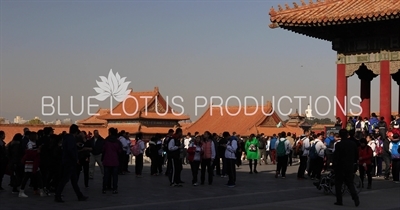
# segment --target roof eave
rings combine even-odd
[[[285,25],[279,25],[278,28],[281,28],[289,31],[292,32],[302,35],[326,41],[333,41],[329,39],[328,38],[319,36],[315,36],[315,35],[298,30],[295,29],[298,28],[304,28],[307,26],[301,26]]]
[[[173,121],[188,120],[191,118],[189,117],[179,117],[172,119],[168,119],[161,117],[163,116],[157,117],[145,117],[143,116],[137,119],[149,119],[160,120]]]
[[[279,24],[275,23],[271,23],[270,25],[269,23],[269,27],[272,29],[275,29],[280,27]]]

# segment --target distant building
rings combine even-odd
[[[305,114],[307,119],[313,119],[314,117],[312,114],[312,110],[310,106],[310,104],[308,104],[306,111],[305,109]]]
[[[14,119],[14,123],[17,124],[22,124],[26,122],[21,116],[16,116]]]
[[[0,117],[0,124],[10,124],[9,120],[5,119],[4,117]]]
[[[144,135],[144,139],[149,139],[158,133],[163,135],[167,134],[169,129],[175,129],[180,126],[179,122],[191,119],[186,115],[174,115],[172,109],[160,93],[158,87],[155,87],[153,91],[138,92],[134,92],[131,90],[128,97],[136,99],[136,103],[133,99],[126,100],[126,103],[121,102],[115,106],[112,110],[106,109],[99,109],[96,114],[85,119],[80,120],[76,123],[81,126],[91,126],[114,127],[120,130],[124,130],[134,135],[136,133],[141,131]]]
[[[69,118],[67,118],[63,120],[62,123],[63,124],[69,125],[72,124],[72,120]]]
[[[300,114],[299,113],[297,109],[296,108],[296,112],[289,115],[289,119],[286,123],[287,126],[296,127],[298,127],[300,124],[304,122],[305,118],[305,116]]]

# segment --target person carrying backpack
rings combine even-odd
[[[382,164],[383,160],[382,156],[384,151],[383,148],[383,142],[380,138],[379,133],[372,136],[373,140],[372,140],[375,147],[373,151],[374,151],[375,159],[374,164],[375,162],[375,166],[373,169],[373,176],[377,176],[378,177],[382,176]]]
[[[286,138],[286,133],[284,132],[282,132],[280,136],[280,137],[279,141],[278,139],[275,145],[277,162],[277,167],[276,171],[275,178],[278,178],[279,174],[281,174],[281,177],[284,178],[286,177],[286,173],[288,162],[288,157],[290,153],[290,144],[288,140]]]
[[[353,119],[354,118],[350,117],[349,118],[346,125],[346,130],[349,131],[354,130],[354,124]]]
[[[171,138],[174,132],[174,130],[173,129],[169,129],[167,136],[164,139],[162,145],[163,150],[165,153],[166,160],[167,164],[165,175],[168,176],[169,176],[170,173],[172,173],[172,161],[170,152],[168,148],[168,145]]]
[[[364,135],[368,135],[369,134],[371,129],[371,125],[368,119],[369,118],[364,118],[364,122],[363,133]]]
[[[266,143],[266,138],[263,133],[262,135],[261,133],[261,137],[259,139],[259,148],[258,146],[259,152],[259,164],[260,166],[263,161],[266,165],[267,164],[267,160]]]
[[[278,139],[276,135],[277,134],[273,134],[273,135],[270,141],[270,148],[269,152],[270,152],[271,161],[275,166],[276,162],[276,143]]]
[[[400,183],[400,138],[399,134],[395,133],[394,135],[393,133],[393,138],[389,146],[389,150],[391,154],[392,164],[392,169],[393,181],[398,184]]]
[[[364,127],[364,122],[360,116],[355,124],[355,131],[358,132],[362,132]]]
[[[304,175],[307,167],[308,157],[310,146],[309,131],[307,131],[300,137],[301,139],[297,141],[296,148],[296,152],[299,156],[300,162],[300,164],[298,168],[297,176],[298,180],[300,180],[305,179]]]
[[[312,146],[309,153],[311,170],[311,178],[312,180],[315,178],[319,180],[321,177],[321,173],[323,168],[325,152],[326,148],[327,148],[323,142],[322,143],[323,138],[323,134],[319,133]]]

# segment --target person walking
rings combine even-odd
[[[270,155],[271,161],[275,166],[276,162],[276,145],[278,138],[275,133],[274,135],[273,133],[273,136],[271,138],[269,144],[270,142]]]
[[[78,160],[78,154],[76,142],[77,135],[80,133],[79,127],[75,124],[72,124],[69,129],[69,134],[66,134],[63,138],[62,149],[63,147],[62,159],[62,163],[63,171],[62,178],[56,190],[55,197],[55,202],[64,202],[61,195],[66,184],[70,181],[79,201],[85,201],[89,198],[83,195],[77,183],[78,181],[77,172],[76,172]]]
[[[290,152],[288,156],[288,165],[291,166],[292,166],[293,160],[293,148],[292,150],[294,143],[295,139],[292,136],[291,132],[288,132],[287,135],[286,139],[289,141],[290,147]]]
[[[360,140],[359,155],[359,169],[362,186],[363,189],[364,185],[364,179],[367,175],[368,183],[367,189],[371,189],[372,179],[372,173],[371,175],[372,169],[373,151],[371,147],[369,147],[367,143],[367,139],[363,138]]]
[[[234,136],[230,136],[229,132],[223,132],[223,137],[227,139],[229,138],[229,141],[224,145],[226,149],[225,151],[226,165],[226,172],[228,176],[229,177],[228,182],[226,185],[229,187],[235,187],[236,185],[236,170],[235,166],[237,155],[236,157],[236,153],[238,148],[238,141],[236,137]]]
[[[212,165],[214,161],[216,154],[215,147],[214,143],[211,138],[211,133],[208,131],[206,131],[203,136],[202,150],[201,171],[201,184],[204,185],[205,179],[206,170],[207,170],[208,176],[208,184],[211,185],[213,181],[213,169]]]
[[[249,162],[250,174],[257,173],[258,173],[257,169],[257,162],[259,154],[258,152],[259,146],[259,142],[257,138],[256,138],[254,134],[251,134],[249,139],[250,140],[246,141],[245,148],[247,158]],[[254,172],[253,169],[253,160],[254,162]]]
[[[120,155],[122,154],[126,154],[126,150],[125,153],[122,148],[122,145],[118,138],[118,130],[114,128],[109,128],[109,135],[106,139],[104,144],[103,155],[104,176],[103,177],[103,186],[102,193],[105,194],[106,192],[107,187],[110,181],[110,177],[112,180],[112,186],[113,194],[118,194],[118,172],[120,164]]]
[[[299,152],[298,153],[300,160],[300,164],[298,168],[297,178],[300,180],[305,179],[306,179],[304,175],[305,175],[305,171],[307,167],[308,158],[310,147],[309,131],[306,131],[304,135],[305,136],[301,136],[297,143],[299,148],[298,147]]]
[[[284,132],[283,131],[280,135],[280,139],[277,141],[275,145],[276,155],[277,162],[278,162],[276,170],[275,178],[278,178],[279,174],[281,174],[281,178],[286,178],[286,172],[288,164],[288,157],[290,153],[290,144],[288,140],[286,138],[286,133]]]
[[[169,176],[170,186],[182,186],[181,175],[182,167],[182,163],[180,157],[180,151],[183,147],[180,140],[182,136],[182,130],[181,128],[177,128],[174,135],[171,138],[168,144],[168,149],[170,152],[172,164],[172,172]]]
[[[263,161],[265,165],[266,163],[267,165],[267,160],[266,143],[266,138],[264,134],[262,133],[259,139],[259,145],[258,150],[259,148],[259,165],[261,165]]]
[[[104,138],[99,135],[99,131],[94,129],[93,136],[89,141],[92,146],[92,151],[90,152],[89,165],[89,179],[93,179],[94,178],[95,164],[97,163],[101,171],[101,174],[105,175],[104,174],[104,168],[102,164],[102,154],[104,143]]]
[[[143,155],[145,148],[145,144],[143,140],[143,133],[139,132],[140,133],[137,133],[135,138],[136,140],[136,144],[140,145],[139,146],[139,154],[135,156],[135,171],[136,177],[140,177],[142,176],[143,164]]]
[[[335,144],[334,156],[333,163],[335,175],[335,180],[336,202],[333,204],[343,206],[342,191],[342,186],[344,182],[350,191],[350,193],[355,204],[355,206],[360,206],[360,201],[354,185],[354,175],[356,168],[358,164],[359,156],[357,145],[355,143],[348,139],[348,131],[345,129],[340,129],[339,133],[341,140]]]
[[[201,136],[199,136],[199,135],[195,137],[194,141],[191,142],[188,148],[188,158],[190,163],[192,175],[192,185],[194,186],[198,186],[198,171],[200,166],[201,160],[202,149]]]
[[[4,142],[5,136],[5,132],[1,130],[0,131],[0,190],[4,190],[4,188],[2,186],[3,178],[5,174],[8,162],[7,158],[6,145],[5,140]]]
[[[309,154],[310,162],[312,170],[310,176],[312,180],[315,179],[320,180],[323,167],[323,163],[325,154],[325,149],[327,148],[323,142],[322,143],[323,138],[323,134],[319,133],[313,144],[310,149]]]
[[[147,149],[150,151],[149,154],[151,161],[150,174],[153,176],[157,176],[162,173],[162,161],[162,153],[160,153],[160,150],[162,150],[162,146],[161,137],[159,134],[156,134],[149,142],[149,146]]]
[[[78,140],[77,144],[78,148],[78,158],[77,173],[78,181],[79,181],[80,173],[82,170],[84,177],[84,184],[87,189],[89,186],[89,164],[90,152],[92,148],[89,142],[86,138],[86,134],[84,132],[80,132],[78,136]]]
[[[400,143],[399,134],[395,133],[393,136],[392,140],[390,144],[389,149],[391,152],[392,165],[392,169],[393,181],[398,184],[400,183],[400,176],[399,178],[400,170]]]

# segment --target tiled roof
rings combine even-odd
[[[305,118],[305,114],[301,114],[301,116],[296,109],[296,112],[292,113],[287,116],[290,118]]]
[[[284,9],[280,4],[277,10],[271,8],[270,12],[271,28],[282,27],[286,26],[289,27],[304,27],[326,25],[344,24],[385,20],[392,18],[400,18],[400,0],[318,0],[314,2],[310,0],[308,4],[302,0],[299,4],[294,2],[292,8],[286,3]]]
[[[111,112],[99,118],[104,119],[133,119],[138,118],[140,111],[144,110],[146,107],[146,101],[148,106],[154,100],[158,93],[158,89],[153,91],[141,92],[135,92],[131,91],[129,94],[129,98],[125,99],[125,103],[121,102],[114,107]],[[130,112],[134,116],[129,116]]]
[[[290,119],[284,124],[287,126],[296,126],[296,127],[302,123],[304,122],[304,120],[296,119]]]
[[[316,130],[320,131],[324,131],[325,129],[325,127],[332,127],[335,125],[333,124],[320,124],[314,123],[316,124],[312,125],[311,130],[317,131]]]
[[[187,115],[183,115],[177,116],[172,113],[172,109],[164,99],[159,92],[158,87],[154,87],[156,88],[152,91],[142,92],[135,92],[131,91],[128,98],[125,101],[125,103],[121,102],[117,105],[107,114],[99,118],[108,120],[125,119],[137,119],[141,118],[148,119],[161,119],[182,120],[186,120],[191,118]],[[157,111],[161,114],[156,113],[155,109],[156,105],[158,107]],[[167,115],[163,116],[165,112]]]
[[[141,113],[140,118],[147,119],[161,119],[178,120],[186,120],[190,119],[190,117],[186,115],[181,115],[170,113],[166,113],[164,116],[164,114],[160,112],[160,114],[156,112],[148,112],[147,114],[145,113]]]
[[[271,112],[273,111],[271,102],[267,102],[267,104],[263,106],[249,106],[245,108],[237,106],[228,106],[222,108],[222,115],[219,107],[209,107],[201,117],[195,122],[184,130],[185,133],[189,132],[193,133],[197,131],[201,133],[208,130],[213,133],[221,134],[222,132],[227,131],[231,133],[234,132],[241,135],[248,135],[252,133],[256,134],[258,129],[254,128],[259,125],[265,121],[269,117],[265,114],[272,114],[271,116],[277,124],[281,120],[277,114]],[[262,108],[265,111],[261,111]]]
[[[96,113],[96,115],[91,116],[85,119],[77,121],[79,122],[77,123],[83,125],[87,125],[92,124],[90,125],[97,124],[104,125],[108,122],[107,121],[103,119],[101,119],[97,118],[105,115],[108,114],[109,110],[110,109],[104,109],[100,108]],[[97,115],[99,116],[96,116]]]

